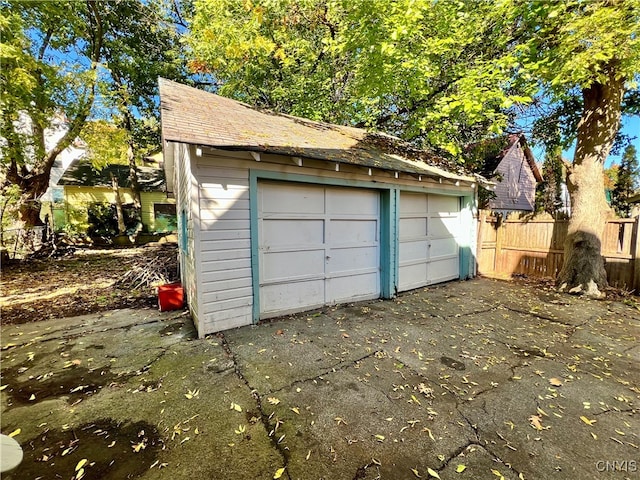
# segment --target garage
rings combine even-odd
[[[396,293],[448,280],[470,278],[475,272],[476,223],[474,213],[478,179],[461,171],[458,164],[383,133],[331,124],[256,109],[233,100],[163,79],[159,80],[167,189],[176,198],[181,279],[189,311],[200,337],[232,328],[259,323],[265,319],[340,303],[395,297]]]
[[[398,290],[405,291],[436,283],[459,278],[460,270],[459,249],[461,230],[460,197],[452,196],[409,192],[401,190],[399,212],[399,267]]]
[[[380,193],[375,190],[360,188],[347,188],[280,182],[259,182],[258,187],[258,206],[260,317],[265,318],[341,302],[378,298],[380,293]]]

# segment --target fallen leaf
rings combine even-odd
[[[268,397],[268,402],[272,405],[276,405],[280,403],[280,400],[278,398],[274,397]]]
[[[299,415],[300,413],[299,408],[297,407],[293,407],[289,409],[291,410],[295,413]]]
[[[136,444],[132,445],[132,448],[135,453],[138,453],[146,448],[146,444],[144,441],[144,440]]]
[[[187,393],[183,395],[188,399],[192,399],[198,396],[199,394],[199,389],[193,390],[189,389]]]
[[[590,426],[592,426],[595,422],[596,424],[596,420],[591,420],[584,416],[581,416],[580,419],[586,424]]]
[[[383,442],[385,440],[385,436],[377,434],[373,437],[379,442]]]
[[[8,385],[6,384],[1,386],[0,387],[0,391],[2,391],[8,387]]]
[[[417,469],[411,468],[411,470],[416,477],[418,478],[422,478],[419,474],[419,473]]]
[[[424,430],[422,431],[426,431],[431,439],[434,441],[435,441],[435,439],[430,429],[426,427],[422,429]]]
[[[85,472],[84,468],[80,468],[77,472],[75,478],[75,480],[80,480],[84,477],[85,473]]]
[[[230,409],[234,410],[238,412],[242,412],[242,407],[239,405],[233,402],[232,401],[230,408]]]
[[[276,335],[283,335],[284,333],[285,332],[281,329],[279,329],[276,331]]]
[[[559,379],[554,377],[550,379],[549,378],[549,382],[552,386],[559,387],[563,385],[563,382]]]
[[[8,435],[8,436],[12,438],[20,434],[22,429],[18,428],[16,429]]]
[[[503,475],[498,470],[494,469],[491,470],[494,475],[500,477],[500,480],[505,480]]]
[[[466,465],[462,464],[458,464],[456,468],[456,473],[461,473],[467,468]]]
[[[440,479],[440,477],[438,473],[432,469],[431,468],[427,468],[427,471],[430,476],[435,478]]]
[[[77,464],[75,468],[75,471],[79,471],[87,462],[88,461],[85,457],[85,459],[80,460]]]
[[[535,428],[535,429],[540,431],[544,429],[543,428],[541,422],[542,418],[537,415],[533,415],[529,417],[530,424]]]
[[[283,468],[279,468],[274,474],[273,479],[276,480],[281,478],[285,470],[284,466]]]

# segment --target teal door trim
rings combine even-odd
[[[461,221],[468,225],[467,235],[461,240],[461,244],[459,245],[460,279],[462,280],[471,278],[473,274],[472,262],[475,262],[475,257],[472,251],[472,245],[474,245],[473,237],[475,234],[473,214],[473,210],[475,203],[475,196],[468,195],[460,198]]]
[[[249,187],[250,219],[250,237],[251,259],[252,285],[253,294],[252,315],[252,320],[255,325],[260,319],[260,272],[259,249],[259,231],[258,208],[258,176],[254,174],[254,171],[250,170]]]
[[[381,210],[380,231],[381,239],[380,243],[381,291],[382,298],[393,298],[397,293],[398,269],[398,230],[399,218],[398,214],[399,196],[399,189],[395,188],[381,192]]]

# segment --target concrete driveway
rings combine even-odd
[[[2,328],[2,434],[13,434],[24,448],[25,461],[3,479],[55,478],[282,479],[570,479],[639,478],[640,447],[640,311],[620,302],[585,300],[522,284],[479,279],[409,292],[392,301],[376,301],[346,305],[299,315],[198,340],[187,314],[130,310]]]

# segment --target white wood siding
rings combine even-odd
[[[181,272],[181,282],[186,295],[191,314],[197,329],[201,333],[198,290],[198,272],[196,260],[198,256],[198,244],[196,240],[198,227],[198,210],[194,208],[193,196],[198,194],[194,186],[196,181],[192,173],[191,156],[189,146],[182,144],[174,144],[174,151],[175,161],[174,179],[176,202],[177,203],[179,252]]]
[[[200,234],[200,280],[203,330],[207,332],[227,329],[252,323],[253,296],[251,266],[249,181],[247,168],[229,166],[229,164],[212,163],[207,159],[197,158],[197,174],[199,186]]]

